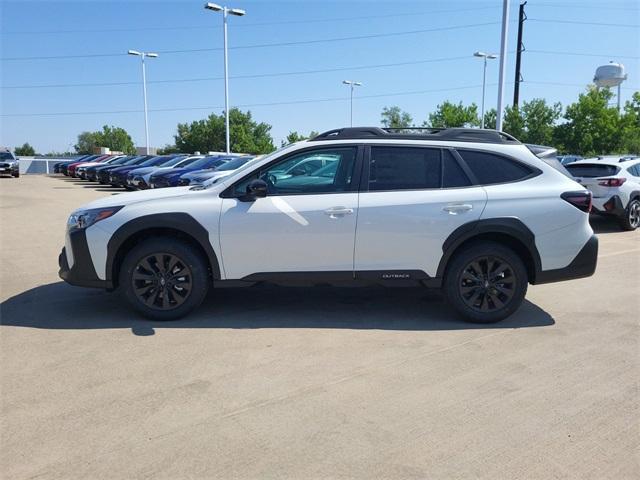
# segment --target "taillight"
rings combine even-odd
[[[561,194],[561,198],[563,199],[585,213],[589,213],[591,211],[592,203],[592,197],[591,192],[587,191],[577,191],[572,192],[565,192]]]
[[[624,178],[607,178],[609,179],[605,179],[598,181],[598,185],[608,187],[619,187],[628,179]]]

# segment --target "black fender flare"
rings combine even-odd
[[[132,219],[120,226],[111,237],[107,245],[106,280],[115,284],[112,275],[117,254],[122,245],[134,235],[145,230],[154,229],[170,229],[182,232],[194,239],[205,252],[211,268],[211,272],[214,280],[220,280],[220,269],[217,257],[210,242],[207,229],[189,214],[182,212],[173,212],[169,213],[151,214]]]
[[[533,261],[533,275],[536,277],[541,270],[541,262],[539,253],[535,244],[535,236],[527,226],[521,221],[515,218],[494,218],[477,220],[463,224],[451,233],[442,246],[443,254],[438,266],[437,273],[437,278],[443,278],[445,273],[448,262],[455,251],[461,244],[482,234],[501,234],[510,236],[520,242],[528,251]],[[529,280],[534,283],[535,278]]]

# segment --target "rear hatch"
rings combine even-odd
[[[574,163],[566,166],[567,169],[578,183],[582,185],[592,192],[594,198],[600,198],[612,196],[612,191],[618,187],[609,187],[598,184],[604,179],[613,177],[618,174],[620,168],[614,165],[593,163]]]

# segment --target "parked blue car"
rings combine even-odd
[[[150,188],[161,188],[178,186],[178,183],[181,176],[187,173],[205,169],[213,169],[237,157],[235,156],[209,156],[196,161],[183,168],[177,168],[151,175],[149,182]]]

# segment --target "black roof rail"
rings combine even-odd
[[[354,139],[396,139],[431,140],[488,143],[520,143],[517,139],[506,133],[488,129],[466,128],[443,128],[421,127],[391,128],[369,127],[347,127],[324,132],[311,139],[310,141]]]

